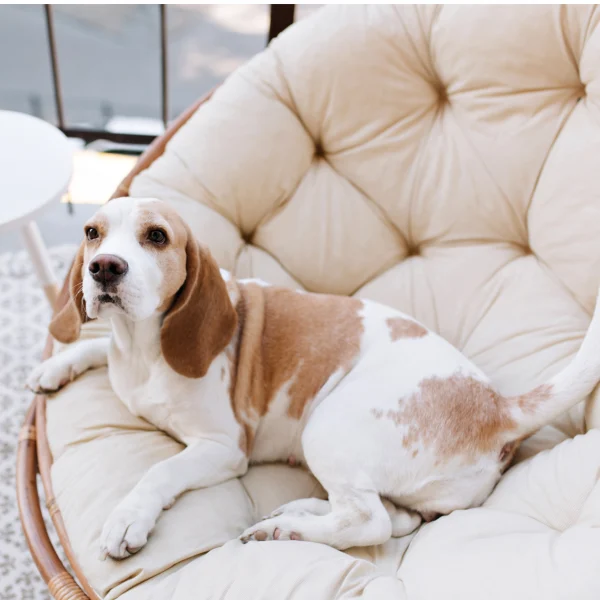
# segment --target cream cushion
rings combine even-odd
[[[132,182],[131,196],[157,196],[175,205],[222,266],[240,277],[256,276],[280,285],[375,299],[411,314],[455,344],[492,377],[502,393],[518,393],[550,377],[573,357],[587,328],[600,278],[600,11],[594,6],[343,6],[327,8],[287,30],[265,51],[236,72],[169,142],[165,154]],[[98,536],[108,513],[151,465],[181,450],[175,441],[129,413],[111,391],[104,368],[84,375],[48,404],[48,435],[54,458],[53,484],[75,554],[100,597],[131,599],[355,598],[466,599],[598,598],[600,594],[600,432],[600,404],[590,398],[525,442],[515,467],[511,468],[482,508],[459,511],[422,527],[416,534],[379,547],[343,552],[301,541],[242,545],[233,539],[256,518],[289,499],[323,493],[307,473],[281,465],[253,467],[245,477],[208,489],[189,492],[161,517],[146,549],[124,562],[98,561]],[[91,322],[83,335],[107,335],[104,326]]]

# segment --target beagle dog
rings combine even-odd
[[[509,397],[499,394],[485,374],[455,348],[408,315],[371,301],[283,289],[253,279],[237,280],[221,270],[171,206],[155,199],[119,198],[105,205],[88,223],[70,277],[70,300],[49,325],[52,336],[64,343],[76,342],[83,321],[98,318],[111,320],[112,338],[79,341],[35,368],[27,383],[37,394],[56,391],[88,369],[108,364],[111,387],[133,414],[141,416],[186,445],[181,453],[153,466],[109,515],[101,534],[101,553],[119,560],[142,549],[160,514],[187,490],[211,486],[244,474],[251,463],[280,461],[306,466],[328,492],[328,501],[311,498],[288,503],[241,534],[241,540],[310,540],[339,548],[378,544],[413,531],[424,520],[481,504],[491,492],[522,440],[590,394],[600,378],[600,310],[596,308],[589,330],[575,358],[564,370],[527,393]]]

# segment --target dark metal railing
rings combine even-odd
[[[66,124],[55,33],[53,7],[49,4],[45,4],[45,13],[48,43],[51,64],[53,92],[56,109],[58,127],[68,136],[82,139],[87,143],[100,139],[125,144],[146,145],[152,142],[156,136],[147,134],[137,134],[122,132],[113,132],[100,129],[93,129],[81,127],[71,127]],[[167,128],[169,113],[168,56],[167,5],[159,4],[160,33],[161,115],[164,127]],[[295,4],[271,4],[270,9],[270,23],[267,40],[267,44],[286,28],[294,22],[295,10]]]
[[[60,84],[60,80],[56,48],[56,43],[54,31],[54,22],[52,6],[46,3],[45,10],[47,33],[52,72],[53,88],[58,125],[60,129],[64,129],[65,124],[64,117],[64,111],[62,95],[62,88]]]
[[[168,92],[168,77],[167,36],[166,5],[162,4],[159,5],[160,19],[160,39],[161,55],[160,59],[161,63],[161,97],[162,119],[165,129],[167,128],[169,111]]]

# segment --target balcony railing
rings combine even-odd
[[[113,131],[68,125],[65,118],[65,111],[60,72],[60,61],[58,57],[53,5],[45,4],[45,18],[52,79],[52,86],[58,126],[67,136],[79,138],[89,143],[100,139],[124,144],[147,145],[157,136],[149,134]],[[169,6],[162,4],[155,7],[159,14],[159,28],[156,32],[160,39],[160,58],[157,67],[160,71],[160,111],[163,125],[166,129],[169,118],[169,91],[168,30],[167,23]],[[270,5],[270,21],[266,43],[267,44],[282,31],[294,22],[295,5],[289,4]]]

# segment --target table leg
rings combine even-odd
[[[55,306],[60,290],[56,277],[52,269],[48,253],[43,241],[40,231],[36,223],[32,221],[21,227],[21,232],[25,245],[38,277],[43,287],[46,296],[53,309]]]

